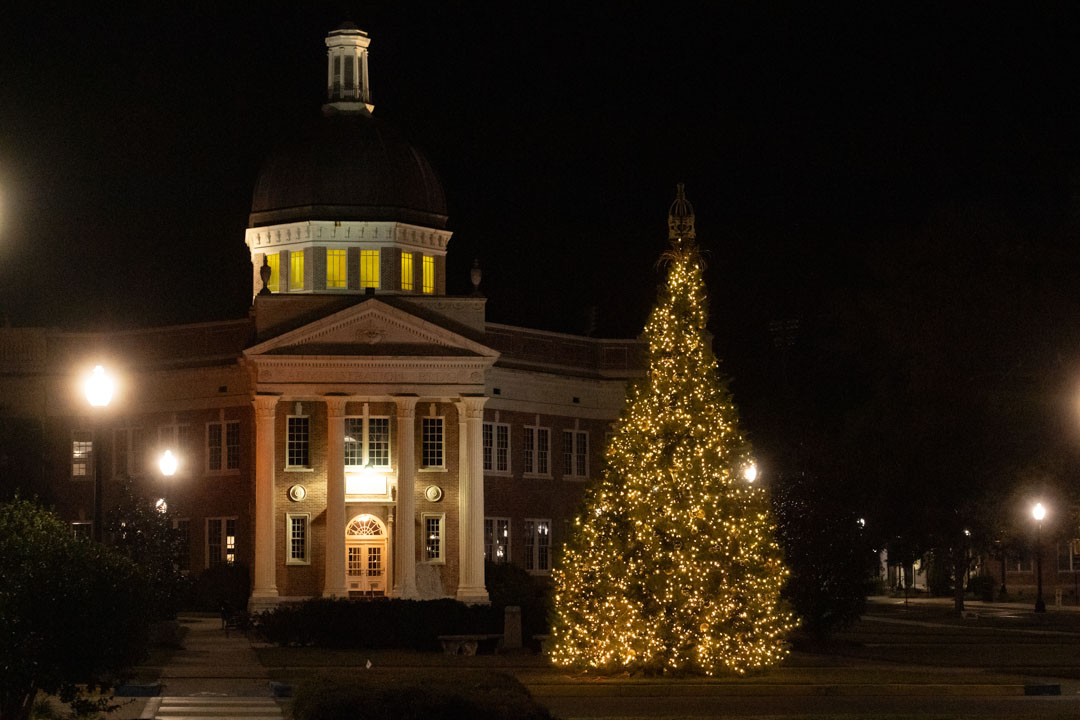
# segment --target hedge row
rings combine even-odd
[[[255,617],[255,630],[260,637],[269,642],[280,645],[312,645],[329,648],[390,648],[424,650],[439,650],[438,636],[448,634],[501,633],[503,629],[502,609],[494,606],[469,606],[451,599],[420,601],[397,599],[363,602],[338,599],[312,599],[299,604],[280,606]]]
[[[550,713],[532,699],[527,690],[514,678],[501,674],[473,674],[445,677],[441,680],[376,682],[363,680],[348,682],[323,679],[308,682],[299,687],[292,704],[292,716],[297,720],[351,720],[360,716],[370,720],[455,720],[459,718],[471,718],[475,720],[550,720]]]

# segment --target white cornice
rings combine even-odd
[[[390,221],[350,221],[312,220],[276,224],[247,228],[245,232],[245,242],[252,254],[276,250],[314,246],[345,247],[352,246],[379,247],[392,246],[439,256],[444,254],[453,232],[413,224]]]

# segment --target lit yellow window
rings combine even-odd
[[[280,257],[278,253],[273,253],[266,256],[267,263],[271,271],[268,283],[268,289],[272,292],[279,292],[280,288]]]
[[[302,290],[304,287],[304,251],[292,251],[290,254],[290,263],[289,290]]]
[[[413,254],[410,252],[401,252],[401,290],[405,291],[409,291],[413,290]]]
[[[379,288],[379,250],[361,250],[361,271],[360,288]]]
[[[326,288],[347,288],[347,251],[344,249],[327,249],[326,254]]]
[[[435,257],[424,255],[422,268],[423,272],[422,279],[422,287],[423,293],[430,294],[434,293],[435,289]]]

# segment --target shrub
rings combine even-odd
[[[255,631],[265,640],[280,645],[312,645],[329,648],[347,648],[439,650],[438,636],[446,634],[495,633],[502,631],[502,611],[493,606],[471,606],[449,599],[422,601],[396,599],[368,602],[357,602],[341,599],[313,599],[299,604],[279,606],[256,617]]]
[[[515,678],[502,674],[460,673],[436,680],[383,682],[365,679],[350,683],[324,679],[308,682],[298,687],[292,706],[292,715],[295,720],[353,720],[361,709],[366,720],[454,720],[465,717],[481,720],[549,720],[551,716],[547,710],[535,702],[524,687]]]
[[[834,494],[833,478],[807,473],[783,475],[772,489],[772,506],[777,522],[776,538],[784,550],[786,564],[791,572],[781,596],[789,602],[802,622],[803,630],[820,639],[849,626],[862,615],[876,570],[875,560],[858,519]]]
[[[173,528],[173,516],[160,510],[148,499],[137,492],[134,482],[127,477],[119,491],[119,499],[107,513],[105,527],[114,549],[126,556],[142,568],[149,581],[152,594],[150,608],[151,617],[155,620],[167,620],[175,618],[187,589],[188,579],[180,569],[182,554],[182,539],[179,531]]]
[[[486,585],[492,605],[497,609],[499,617],[503,617],[503,612],[506,606],[520,606],[522,611],[522,631],[523,639],[527,644],[534,634],[548,634],[550,605],[547,588],[520,566],[506,563],[499,564],[487,562],[485,568]]]
[[[101,702],[87,699],[87,689],[108,688],[111,679],[145,656],[153,593],[145,572],[130,559],[101,544],[72,537],[69,527],[56,515],[31,502],[17,499],[0,505],[0,719],[23,720],[30,715],[37,692],[55,693],[78,709],[103,710],[110,706],[107,695]]]
[[[242,610],[246,608],[250,592],[250,575],[246,565],[238,563],[229,565],[218,565],[207,569],[200,574],[193,583],[190,605],[196,610],[217,612],[224,603],[234,610]]]
[[[986,574],[980,574],[970,577],[967,590],[972,593],[978,599],[987,602],[992,602],[997,583],[993,576]]]
[[[953,580],[951,563],[947,551],[939,554],[932,553],[927,556],[926,573],[928,592],[931,596],[946,597],[951,595],[953,590]]]

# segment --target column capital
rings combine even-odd
[[[252,397],[252,403],[254,407],[256,415],[259,419],[272,420],[275,416],[276,406],[281,396],[277,395],[257,394]]]
[[[333,418],[339,418],[344,417],[346,405],[349,399],[346,395],[327,395],[323,397],[327,408],[328,417]]]
[[[463,395],[456,401],[459,412],[461,416],[467,419],[482,419],[484,406],[488,400],[488,396],[474,395]]]
[[[397,413],[399,417],[414,417],[416,406],[420,398],[415,395],[401,395],[392,397],[397,407]]]

